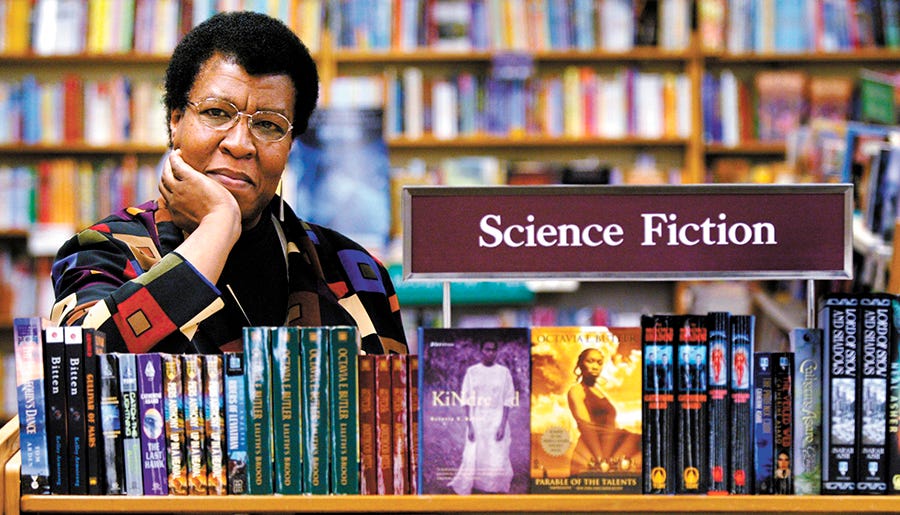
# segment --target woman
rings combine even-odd
[[[276,195],[293,139],[304,131],[318,98],[318,73],[308,50],[290,29],[276,19],[254,12],[219,13],[191,30],[176,47],[166,72],[165,97],[170,153],[161,176],[158,199],[116,213],[75,236],[61,247],[51,273],[57,300],[50,318],[61,324],[99,328],[107,334],[107,351],[214,352],[240,349],[242,326],[297,325],[354,325],[359,328],[363,349],[368,353],[407,352],[395,291],[384,267],[362,247],[335,231],[303,222]]]

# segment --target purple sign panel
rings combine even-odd
[[[404,277],[408,279],[527,278],[578,278],[587,280],[729,278],[822,279],[851,277],[851,242],[852,186],[845,184],[820,184],[812,185],[755,185],[615,186],[453,187],[407,187],[403,196],[404,236]]]

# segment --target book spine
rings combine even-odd
[[[121,495],[125,493],[124,436],[122,425],[123,420],[119,376],[118,354],[102,354],[98,356],[100,364],[100,407],[101,429],[103,441],[104,471],[104,492],[108,495]]]
[[[206,453],[207,445],[203,398],[203,363],[200,355],[183,355],[182,360],[184,407],[188,487],[188,495],[208,495],[208,474]]]
[[[753,438],[755,443],[754,450],[754,494],[773,494],[774,443],[773,390],[772,353],[766,352],[758,352],[754,354],[753,375]]]
[[[329,480],[329,446],[328,407],[327,362],[328,334],[323,327],[306,327],[301,329],[301,370],[303,417],[304,422],[302,432],[303,475],[306,480],[306,493],[315,494],[330,494]]]
[[[708,385],[709,438],[707,447],[709,460],[709,465],[706,472],[709,478],[708,494],[728,494],[728,480],[727,476],[730,444],[729,423],[730,398],[729,385],[731,377],[730,358],[730,314],[726,312],[712,312],[707,315],[709,352]]]
[[[752,375],[753,357],[755,350],[755,317],[751,315],[734,315],[731,319],[730,365],[731,371],[730,396],[731,400],[730,431],[730,454],[728,479],[730,494],[753,494],[754,477],[753,454],[753,434]]]
[[[410,468],[409,475],[410,486],[409,491],[410,494],[419,494],[418,470],[419,456],[419,391],[418,387],[419,381],[419,361],[417,355],[412,354],[407,356],[407,360],[408,374],[407,378],[408,390],[408,399],[407,403],[409,410],[409,464]]]
[[[360,493],[366,495],[377,495],[377,455],[375,417],[375,355],[361,355],[358,360],[359,400],[359,440],[360,462]]]
[[[820,318],[824,333],[823,404],[822,417],[823,423],[822,494],[855,494],[855,480],[857,467],[855,419],[858,327],[859,321],[858,298],[851,295],[837,294],[826,296]]]
[[[860,297],[860,333],[858,353],[859,363],[857,393],[858,397],[857,416],[858,466],[856,488],[858,494],[883,494],[887,493],[888,469],[886,403],[888,388],[888,367],[891,337],[893,332],[891,318],[892,297],[888,295],[872,294]]]
[[[43,360],[42,354],[43,324],[39,317],[15,318],[13,322],[13,334],[16,375],[17,400],[20,430],[19,439],[21,458],[21,494],[50,494],[49,480],[48,443],[46,429]]]
[[[393,425],[392,429],[393,447],[393,490],[395,495],[409,494],[409,461],[408,414],[407,355],[394,354],[389,356],[391,369],[391,407],[393,414]]]
[[[203,383],[204,416],[206,436],[207,477],[208,495],[227,495],[227,474],[225,444],[224,399],[224,384],[222,355],[216,354],[202,356],[204,378]]]
[[[774,447],[773,494],[793,495],[792,459],[793,453],[793,378],[794,358],[793,353],[787,352],[772,353],[773,379],[773,424]]]
[[[143,494],[143,476],[141,466],[141,450],[138,405],[138,383],[136,366],[136,355],[127,353],[120,353],[118,357],[119,367],[119,382],[121,398],[123,444],[125,471],[125,493],[130,496],[138,496]]]
[[[676,493],[705,493],[708,487],[708,417],[707,396],[708,388],[706,380],[708,373],[708,336],[705,316],[687,315],[681,318],[678,328],[677,343],[678,367],[676,424],[676,468],[678,475],[676,482]]]
[[[105,352],[105,334],[92,328],[83,328],[83,334],[85,357],[84,365],[85,393],[86,432],[88,495],[99,495],[103,493],[102,456],[102,442],[100,428],[100,387],[99,354]]]
[[[332,433],[331,468],[331,489],[333,494],[360,494],[360,485],[358,372],[357,367],[360,345],[357,329],[353,326],[335,326],[330,329],[329,364],[330,391],[332,400],[330,412]]]
[[[375,355],[375,411],[377,491],[378,495],[393,495],[393,490],[393,419],[391,401],[392,394],[391,389],[391,375],[389,355]]]
[[[136,363],[139,380],[138,385],[138,403],[139,423],[141,431],[141,462],[143,474],[143,495],[168,495],[168,474],[166,456],[166,447],[162,380],[163,372],[161,357],[156,353],[136,354]]]
[[[80,326],[69,326],[63,328],[64,332],[67,377],[66,384],[67,399],[66,399],[68,415],[66,425],[68,444],[68,460],[69,493],[77,495],[87,494],[86,428],[85,417],[84,374],[84,354],[82,330]]]
[[[243,335],[244,357],[246,370],[248,442],[248,493],[255,495],[267,495],[274,493],[272,474],[272,442],[271,437],[272,419],[270,361],[271,356],[268,329],[260,327],[245,327]]]
[[[62,327],[48,327],[44,332],[44,346],[43,350],[46,411],[46,427],[48,443],[50,474],[50,493],[55,494],[69,494],[68,469],[68,449],[66,425],[67,421],[67,412],[66,399],[67,395],[64,332]]]
[[[172,495],[188,495],[187,484],[188,486],[185,438],[185,423],[183,397],[183,384],[182,361],[180,355],[170,354],[161,354],[163,370],[163,393],[168,483],[168,492]]]
[[[272,411],[273,427],[275,474],[275,492],[282,494],[299,494],[303,492],[303,477],[301,472],[302,454],[300,433],[302,432],[300,366],[300,328],[287,326],[272,328],[270,335],[272,344],[272,378],[273,402],[277,402]]]
[[[672,317],[663,315],[644,315],[641,320],[642,342],[642,354],[644,358],[642,410],[642,450],[643,456],[642,473],[643,493],[648,494],[675,494],[675,453],[674,449],[675,391],[673,366],[674,360],[674,345],[676,328]]]
[[[886,410],[887,414],[887,435],[888,449],[887,449],[889,468],[888,494],[895,495],[900,493],[900,298],[896,297],[892,301],[892,330],[891,347],[889,353],[889,391]]]
[[[793,483],[795,495],[817,495],[821,492],[822,426],[822,333],[820,329],[803,328],[792,330],[790,334],[791,349],[794,353],[795,365],[794,369],[793,442]]]
[[[226,444],[228,464],[228,493],[232,495],[247,494],[247,449],[246,398],[244,356],[242,352],[224,352],[223,361],[225,377],[226,427]]]

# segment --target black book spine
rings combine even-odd
[[[754,494],[773,494],[774,450],[774,431],[773,354],[769,352],[758,352],[754,354],[753,375],[753,428],[754,454]]]
[[[642,354],[644,358],[642,412],[642,449],[643,457],[642,470],[643,492],[647,494],[675,494],[675,475],[674,428],[675,418],[674,345],[676,326],[674,317],[665,315],[646,315],[641,318],[642,342]]]
[[[773,494],[793,495],[793,468],[792,464],[793,448],[793,378],[794,356],[791,352],[772,353],[773,376],[774,446]]]
[[[733,315],[730,321],[731,334],[730,363],[731,370],[730,395],[731,402],[730,427],[729,494],[753,494],[754,474],[753,411],[752,396],[753,374],[753,357],[755,350],[755,318],[751,315]]]
[[[69,494],[87,494],[87,447],[85,402],[84,353],[82,330],[79,326],[64,327],[67,368],[68,375],[66,384],[68,417],[66,426],[68,435],[69,457]]]
[[[46,426],[49,450],[48,454],[50,469],[50,493],[55,494],[69,494],[68,471],[68,446],[66,426],[68,414],[66,401],[67,393],[67,371],[65,357],[65,348],[63,331],[62,327],[51,327],[44,330],[44,364],[46,415]]]
[[[708,410],[707,401],[708,387],[707,383],[708,369],[708,338],[706,317],[698,315],[687,315],[679,317],[678,332],[676,338],[677,367],[676,396],[676,468],[678,475],[676,482],[676,493],[684,494],[706,493],[708,486]]]
[[[728,494],[728,481],[730,438],[729,428],[730,424],[729,415],[731,401],[729,386],[731,377],[730,336],[730,314],[726,312],[712,312],[707,315],[709,348],[708,385],[709,436],[708,445],[709,466],[707,472],[709,476],[708,494]]]
[[[100,426],[102,435],[104,491],[109,495],[124,495],[124,456],[121,405],[119,382],[118,356],[114,354],[98,354],[100,370]]]
[[[857,378],[858,384],[857,393],[858,397],[857,422],[858,446],[858,475],[856,484],[857,494],[885,494],[887,490],[889,464],[887,444],[887,404],[889,373],[888,374],[890,345],[893,332],[892,323],[892,295],[884,294],[873,294],[860,297],[860,337],[858,343],[859,370]]]
[[[99,360],[98,354],[105,352],[105,337],[103,333],[94,329],[84,328],[83,333],[85,356],[84,366],[85,388],[86,435],[87,457],[87,486],[89,495],[99,495],[104,492],[102,468],[102,443],[100,423],[100,405],[101,401]]]

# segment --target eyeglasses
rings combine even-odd
[[[187,102],[195,111],[201,122],[208,127],[217,130],[224,131],[229,130],[235,126],[241,117],[247,116],[250,133],[257,139],[268,142],[275,142],[280,141],[288,135],[293,127],[290,121],[284,115],[270,111],[257,111],[251,114],[240,111],[236,106],[227,100],[216,98],[207,98],[198,102]]]

